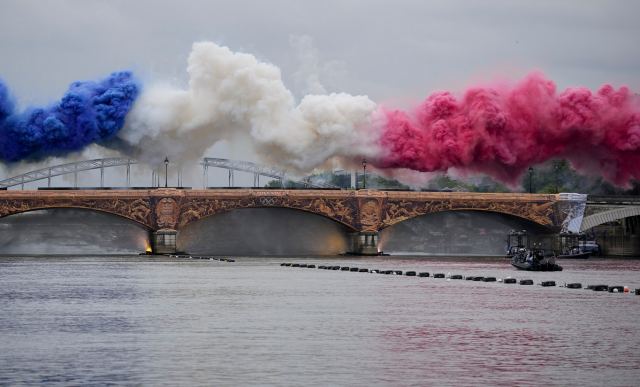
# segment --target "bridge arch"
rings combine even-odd
[[[229,254],[255,256],[253,255],[334,255],[344,253],[349,249],[349,235],[352,230],[342,223],[313,212],[285,207],[261,207],[236,208],[207,216],[191,222],[178,230],[177,246],[180,251],[188,251],[193,254],[203,254],[222,255]]]
[[[407,218],[383,229],[380,232],[379,249],[392,254],[441,255],[464,256],[500,256],[505,255],[508,235],[511,230],[526,230],[531,235],[545,235],[551,233],[549,227],[532,221],[523,217],[496,211],[490,211],[458,209],[432,212]]]
[[[24,255],[57,254],[71,255],[136,254],[142,252],[150,246],[149,239],[149,228],[139,223],[112,213],[85,208],[63,207],[50,207],[39,209],[35,208],[31,210],[12,214],[0,218],[0,254],[5,255]]]
[[[280,196],[267,197],[263,196],[250,197],[233,199],[208,199],[202,198],[186,200],[181,206],[178,228],[182,228],[193,222],[215,215],[244,208],[284,208],[309,213],[327,218],[344,226],[352,231],[358,231],[355,206],[347,200],[327,200],[323,198],[317,198],[306,200],[288,200],[284,197]]]
[[[546,221],[535,220],[525,216],[508,212],[487,210],[472,208],[456,208],[452,209],[447,209],[436,211],[413,214],[412,216],[402,217],[395,219],[392,221],[384,223],[380,230],[382,230],[410,220],[439,213],[456,212],[470,212],[485,213],[508,216],[521,221],[536,225],[536,226],[547,229],[548,231],[552,231],[553,225]]]
[[[629,207],[620,208],[602,212],[587,216],[583,220],[580,229],[581,233],[602,224],[612,222],[626,218],[636,216],[640,216],[640,206],[627,206]]]
[[[22,194],[14,195],[4,198],[0,198],[0,218],[16,214],[39,210],[68,208],[83,209],[98,212],[108,213],[135,222],[149,230],[155,228],[152,222],[151,203],[149,198],[142,195],[126,197],[104,196],[92,192],[93,196],[79,197],[72,194],[61,198],[49,192],[39,194]]]
[[[44,205],[42,206],[37,206],[21,209],[10,212],[4,212],[0,213],[0,219],[11,216],[26,213],[43,210],[71,209],[102,213],[112,215],[135,223],[148,231],[152,230],[152,226],[145,221],[135,217],[122,214],[115,211],[112,211],[105,209],[91,207],[78,205],[65,206],[55,205]]]
[[[497,213],[521,218],[552,230],[558,223],[555,204],[556,200],[555,196],[547,195],[537,195],[533,198],[520,194],[486,194],[482,196],[488,200],[478,200],[478,195],[464,194],[460,194],[447,198],[439,197],[434,195],[432,200],[424,201],[397,199],[387,200],[384,207],[380,230],[415,217],[439,212],[462,211],[473,211]]]
[[[469,208],[459,207],[461,208],[442,209],[442,210],[427,212],[412,214],[412,216],[400,217],[384,223],[380,230],[414,219],[422,217],[441,213],[452,212],[465,212],[486,213],[507,216],[538,227],[542,229],[545,229],[550,232],[554,230],[550,228],[554,226],[546,219],[532,219],[529,217],[504,211],[473,208]]]

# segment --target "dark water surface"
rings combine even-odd
[[[42,384],[86,385],[110,383],[149,385],[275,385],[279,386],[530,385],[609,385],[636,386],[640,384],[640,296],[532,286],[279,267],[281,261],[478,275],[549,280],[640,287],[640,260],[596,260],[561,262],[566,271],[558,273],[526,273],[512,270],[505,259],[402,259],[395,257],[364,259],[326,258],[236,258],[236,263],[130,257],[16,258],[0,257],[0,384]]]

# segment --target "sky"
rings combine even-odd
[[[241,52],[247,52],[280,68],[285,85],[299,98],[318,86],[327,91],[366,95],[374,101],[391,106],[411,105],[436,90],[460,90],[468,85],[492,79],[517,79],[534,70],[542,71],[560,87],[585,86],[594,89],[605,83],[630,86],[632,90],[640,90],[640,51],[638,47],[640,2],[631,0],[596,1],[582,0],[552,1],[406,1],[246,1],[54,0],[48,1],[0,0],[0,75],[22,106],[47,103],[59,97],[72,81],[100,78],[116,70],[131,69],[146,83],[165,78],[178,85],[187,83],[186,60],[193,42],[209,40]],[[231,152],[235,157],[248,159],[241,148]]]

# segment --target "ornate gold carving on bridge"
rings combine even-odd
[[[489,200],[449,199],[447,200],[431,200],[427,201],[409,200],[387,200],[380,228],[387,227],[408,219],[427,214],[445,211],[464,210],[474,210],[494,212],[508,214],[523,218],[542,225],[551,226],[554,224],[554,202],[536,202]]]
[[[296,209],[314,213],[330,218],[353,228],[357,229],[355,202],[348,198],[323,198],[313,197],[305,198],[282,195],[270,195],[266,196],[253,196],[249,197],[216,199],[196,198],[185,199],[182,205],[178,224],[181,227],[191,222],[211,215],[241,208],[275,207]]]
[[[59,198],[55,197],[38,197],[36,194],[29,197],[17,199],[0,199],[0,217],[40,209],[67,208],[81,208],[101,211],[114,214],[128,218],[144,225],[150,228],[153,228],[150,215],[151,211],[150,203],[148,199],[140,198],[102,197],[98,198],[71,196]]]
[[[156,219],[157,226],[161,229],[174,229],[178,221],[179,209],[178,205],[175,199],[166,197],[161,199],[157,202],[155,211]]]
[[[361,231],[372,231],[374,232],[380,229],[381,210],[382,208],[381,201],[378,199],[373,198],[369,199],[360,199],[360,217]]]
[[[547,203],[527,203],[524,205],[520,205],[521,213],[522,214],[518,216],[524,217],[537,223],[549,226],[553,225],[554,221],[554,203],[552,202]]]
[[[562,221],[557,199],[552,195],[490,194],[458,193],[453,194],[416,192],[352,191],[226,190],[196,190],[190,191],[170,189],[141,191],[25,191],[0,191],[0,217],[33,210],[52,208],[83,208],[112,213],[135,221],[155,230],[163,228],[177,229],[204,217],[240,208],[278,207],[296,209],[321,215],[341,223],[354,230],[374,232],[414,217],[435,212],[461,210],[489,211],[513,215],[549,227],[559,226]]]
[[[190,198],[184,200],[181,206],[178,222],[179,227],[182,227],[191,222],[208,216],[232,210],[232,209],[248,207],[248,201],[245,199],[220,199],[198,198]]]

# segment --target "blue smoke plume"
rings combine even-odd
[[[92,143],[98,143],[112,139],[123,126],[126,114],[128,113],[139,93],[139,84],[131,72],[115,72],[103,80],[74,82],[59,102],[43,108],[29,108],[22,112],[15,112],[15,105],[7,87],[0,79],[0,162],[12,162],[28,159],[35,160],[50,156],[59,156],[74,151],[80,150]]]

